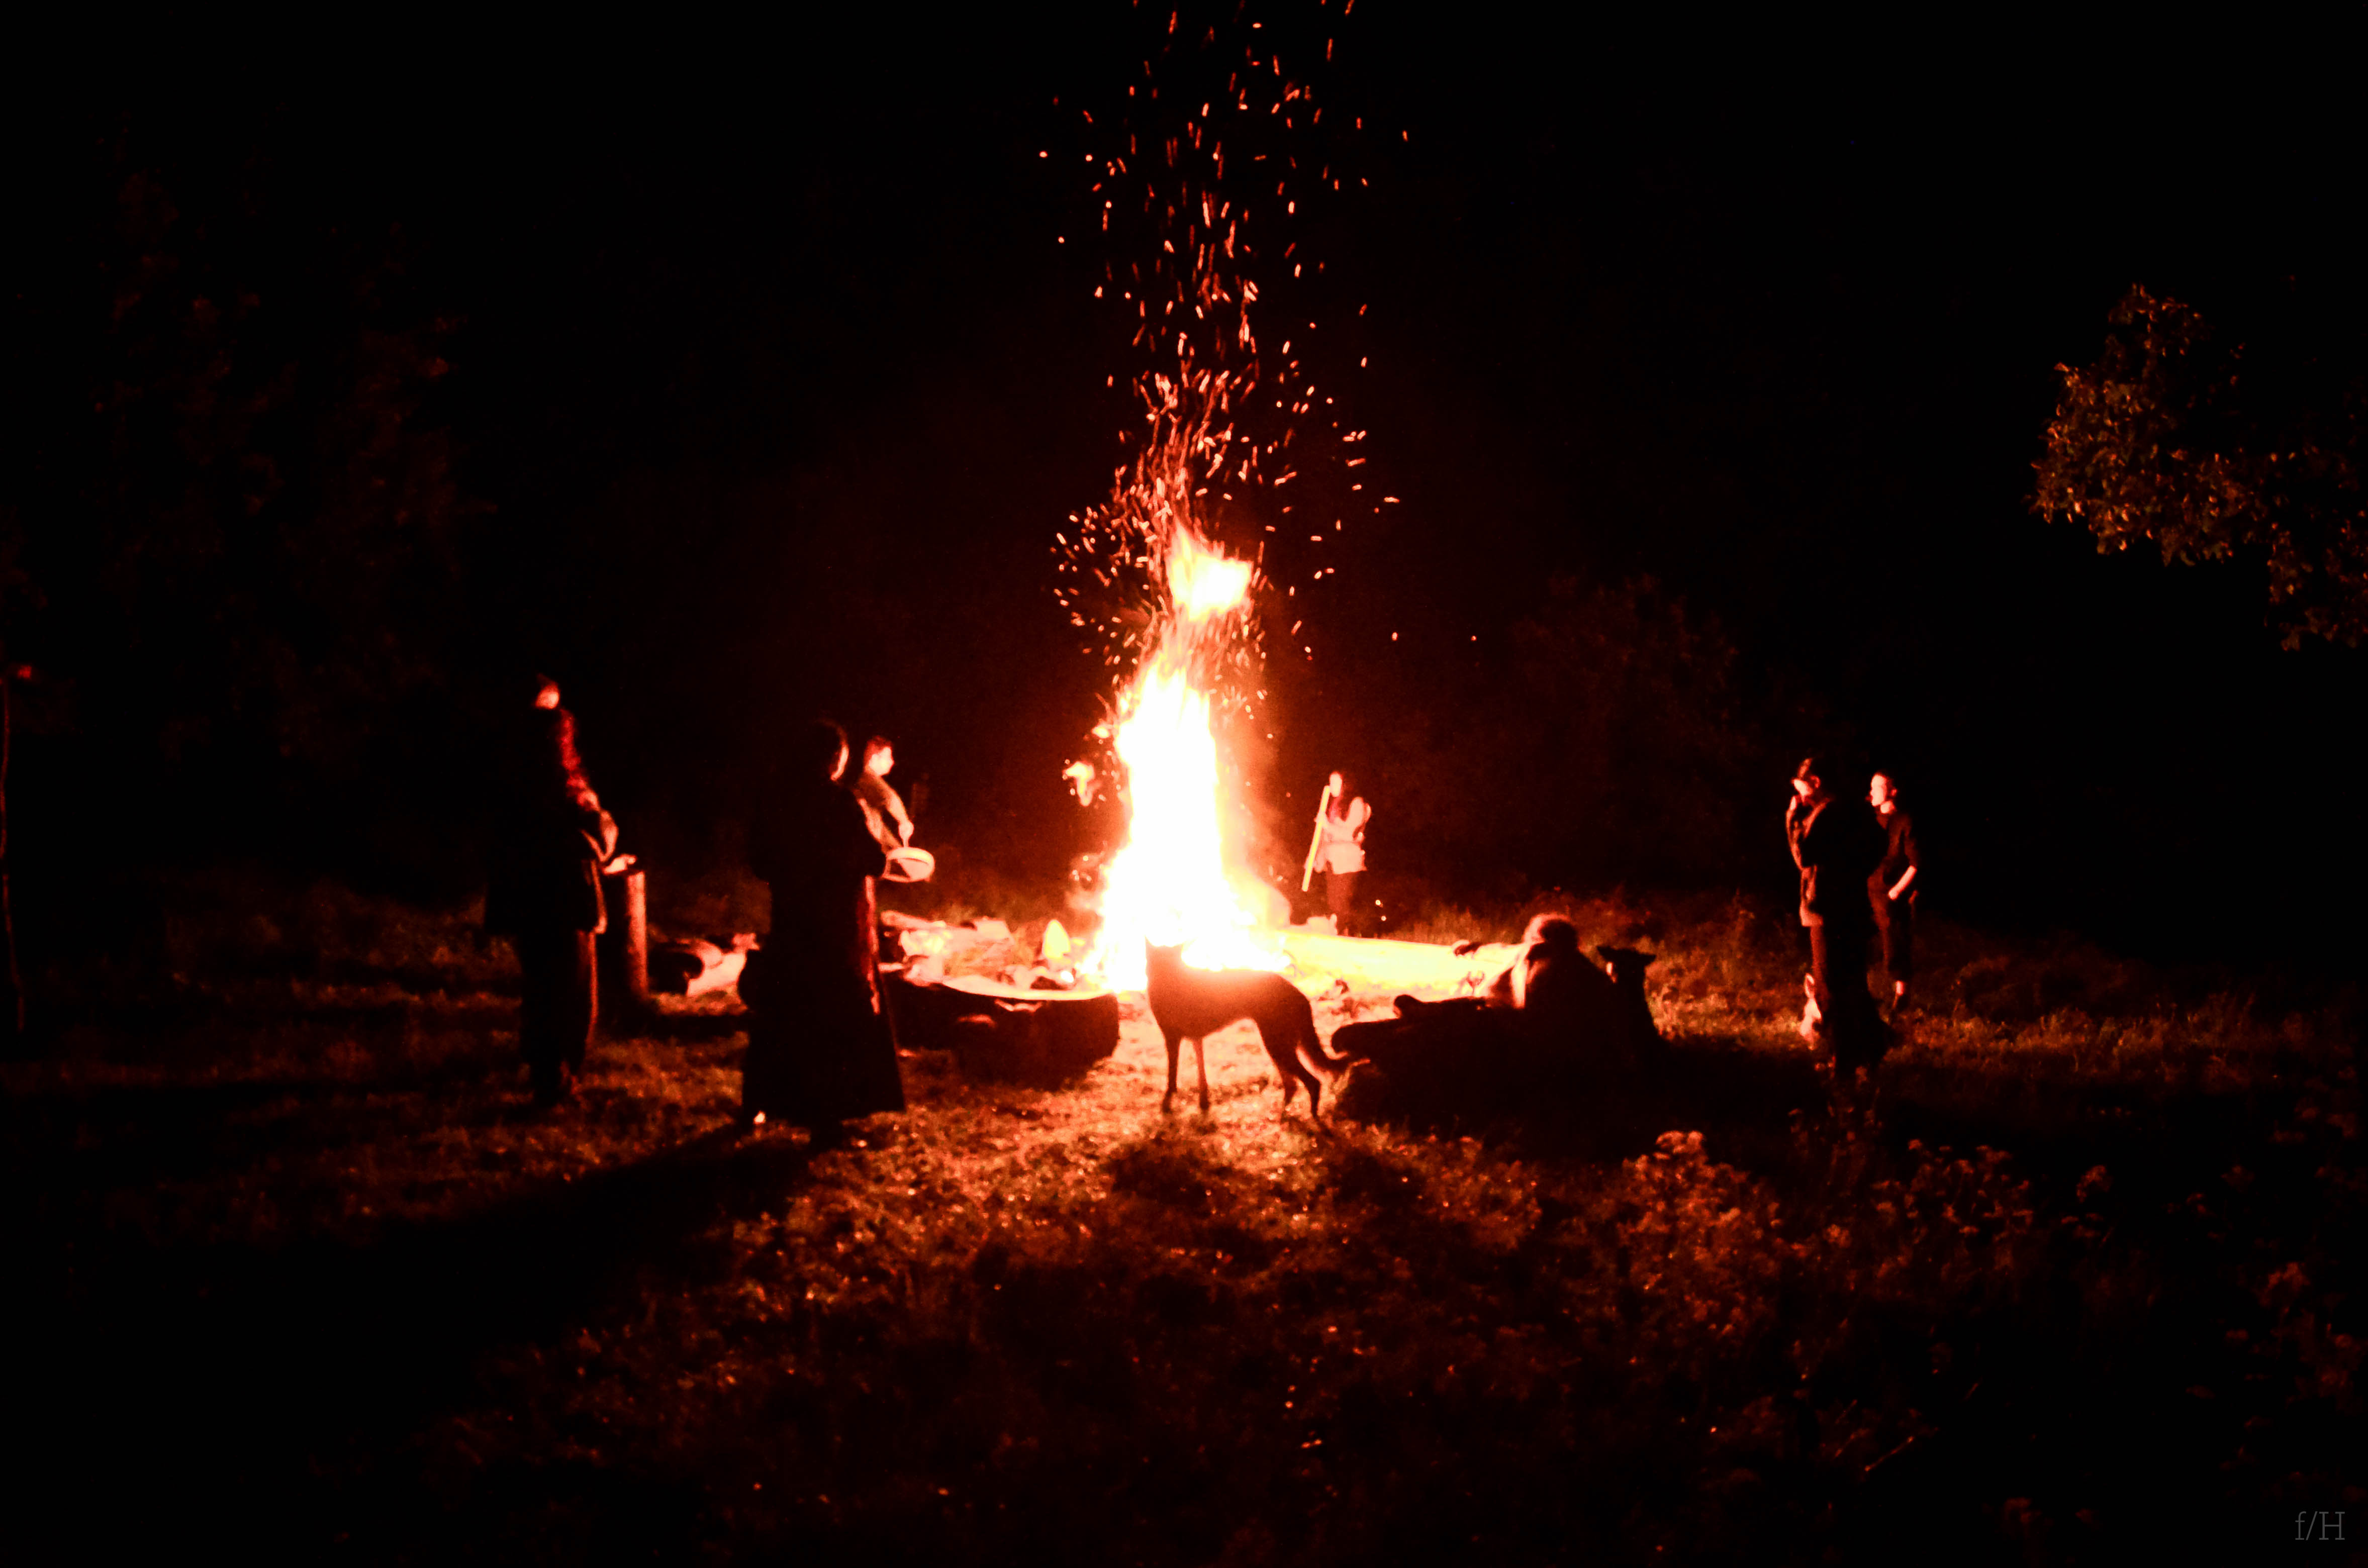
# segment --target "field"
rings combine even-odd
[[[514,1058],[515,971],[467,922],[321,890],[180,919],[174,985],[97,997],[46,1058],[6,1066],[6,1230],[15,1334],[11,1535],[40,1558],[109,1559],[136,1545],[352,1561],[1077,1562],[2089,1562],[2294,1551],[2298,1514],[2349,1509],[2364,1540],[2357,993],[2284,977],[2154,971],[2071,941],[2008,942],[1935,924],[1920,1003],[1873,1107],[1836,1115],[1794,1035],[1800,971],[1783,922],[1735,901],[1601,899],[1576,909],[1588,940],[1645,945],[1671,1065],[1645,1100],[1571,1127],[1412,1131],[1279,1118],[1271,1072],[1245,1028],[1212,1050],[1214,1114],[1160,1114],[1157,1035],[1131,1014],[1115,1060],[1062,1091],[969,1083],[941,1056],[904,1062],[912,1109],[825,1153],[784,1130],[735,1134],[737,1005],[710,996],[597,1048],[578,1102],[535,1115]],[[1502,936],[1521,913],[1440,911],[1436,935]],[[1351,997],[1319,1011],[1326,1030],[1382,999]]]

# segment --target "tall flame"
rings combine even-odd
[[[1247,609],[1251,563],[1227,558],[1181,528],[1168,542],[1167,576],[1170,608],[1155,643],[1120,702],[1114,746],[1125,771],[1130,836],[1106,869],[1101,903],[1102,926],[1086,965],[1116,989],[1138,989],[1144,984],[1144,942],[1186,946],[1185,961],[1204,968],[1247,967],[1280,969],[1286,960],[1274,939],[1261,936],[1258,895],[1246,897],[1226,868],[1222,839],[1220,771],[1209,696],[1196,680],[1208,654],[1239,631],[1237,621]]]
[[[1173,17],[1144,69],[1154,82],[1100,119],[1082,108],[1099,229],[1112,245],[1139,244],[1123,264],[1113,255],[1094,294],[1128,319],[1133,346],[1152,361],[1132,379],[1144,424],[1121,438],[1133,449],[1105,505],[1069,517],[1076,535],[1058,534],[1056,597],[1076,627],[1096,638],[1121,684],[1110,723],[1095,733],[1112,745],[1127,817],[1126,842],[1104,866],[1099,929],[1080,968],[1123,990],[1143,984],[1145,942],[1184,945],[1186,961],[1204,967],[1286,967],[1280,934],[1264,931],[1263,911],[1280,895],[1226,862],[1215,713],[1249,710],[1264,655],[1250,594],[1277,537],[1260,541],[1257,562],[1225,555],[1212,540],[1241,540],[1263,509],[1269,537],[1297,506],[1329,510],[1363,485],[1346,479],[1331,502],[1281,489],[1315,465],[1362,460],[1310,453],[1316,419],[1345,445],[1363,432],[1344,433],[1287,334],[1263,367],[1251,310],[1266,291],[1289,320],[1321,267],[1291,237],[1309,196],[1343,180],[1312,142],[1323,114],[1303,83],[1285,75],[1277,33],[1237,22],[1224,43],[1176,34]],[[1080,801],[1095,800],[1093,763],[1071,763]],[[1259,264],[1274,269],[1263,284],[1251,274]]]
[[[1181,535],[1171,546],[1168,560],[1170,598],[1178,617],[1187,623],[1199,623],[1227,613],[1245,604],[1251,571],[1250,562],[1226,558],[1190,534]]]

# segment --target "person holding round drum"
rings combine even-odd
[[[806,1127],[819,1147],[845,1142],[847,1121],[905,1107],[895,1053],[877,988],[876,885],[883,856],[854,796],[838,783],[849,757],[844,732],[828,719],[817,719],[787,737],[788,750],[759,801],[750,830],[749,868],[771,892],[770,928],[744,968],[739,992],[749,1011],[748,1047],[744,1060],[742,1120]]]

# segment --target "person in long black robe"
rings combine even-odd
[[[901,1079],[877,984],[876,878],[883,858],[856,799],[836,782],[848,760],[845,739],[837,725],[820,720],[803,737],[787,776],[759,804],[751,830],[750,868],[772,891],[771,927],[743,972],[739,990],[749,1010],[749,1044],[744,1064],[742,1117],[810,1128],[819,1141],[835,1141],[848,1119],[905,1108]]]

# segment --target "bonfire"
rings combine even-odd
[[[1183,947],[1190,965],[1286,971],[1309,990],[1395,988],[1431,996],[1474,989],[1509,952],[1463,953],[1415,943],[1349,940],[1288,926],[1289,897],[1265,882],[1224,825],[1243,816],[1224,791],[1242,773],[1222,766],[1220,717],[1256,717],[1265,656],[1259,604],[1296,596],[1265,577],[1265,546],[1308,489],[1284,490],[1312,462],[1361,465],[1363,430],[1346,431],[1289,336],[1265,354],[1253,313],[1263,290],[1292,286],[1311,266],[1289,233],[1301,203],[1276,171],[1301,168],[1289,143],[1228,149],[1210,108],[1240,110],[1230,135],[1300,135],[1322,111],[1254,48],[1247,74],[1235,73],[1180,135],[1118,142],[1090,158],[1102,229],[1137,206],[1147,220],[1138,260],[1108,266],[1098,296],[1128,314],[1147,365],[1132,382],[1142,421],[1107,499],[1058,535],[1058,594],[1076,627],[1099,637],[1114,682],[1108,716],[1064,773],[1083,801],[1113,789],[1125,816],[1124,835],[1085,894],[1092,927],[1075,961],[1077,981],[1128,992],[1144,986],[1145,941]],[[1275,97],[1254,114],[1252,94],[1269,73]]]

